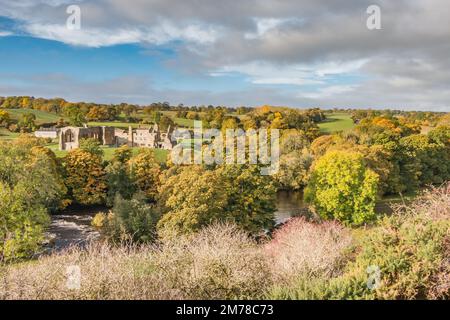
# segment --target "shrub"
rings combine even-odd
[[[155,257],[155,265],[158,270],[163,270],[161,281],[165,287],[171,291],[177,298],[202,299],[256,299],[262,297],[266,286],[270,284],[271,279],[266,259],[254,241],[249,238],[247,234],[235,226],[227,224],[215,224],[204,229],[192,236],[185,236],[177,239],[173,238],[164,243]]]
[[[300,276],[310,277],[319,276],[330,277],[337,274],[341,268],[346,256],[346,252],[350,247],[352,240],[349,230],[335,222],[330,222],[316,223],[307,221],[305,218],[296,218],[291,220],[284,226],[274,233],[272,241],[266,245],[266,250],[271,260],[270,264],[274,274],[277,274],[281,278],[289,281]]]
[[[369,233],[362,243],[361,250],[355,261],[351,263],[343,276],[335,279],[330,284],[329,297],[333,299],[431,299],[450,297],[450,287],[449,283],[450,271],[448,262],[450,258],[450,235],[449,231],[450,225],[449,221],[436,221],[430,220],[423,216],[415,216],[405,219],[399,216],[395,216],[384,219],[380,226]],[[367,286],[368,276],[368,269],[371,265],[380,269],[380,284],[372,290]]]

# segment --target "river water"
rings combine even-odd
[[[59,251],[75,245],[83,246],[92,241],[98,239],[100,235],[91,225],[92,220],[95,215],[100,212],[106,212],[105,207],[91,207],[87,208],[79,207],[71,207],[58,214],[51,216],[51,223],[47,231],[48,242],[45,247],[50,251]]]
[[[49,241],[46,247],[49,251],[59,251],[74,245],[84,245],[91,241],[99,238],[99,233],[91,226],[91,222],[96,213],[103,212],[108,212],[108,209],[104,207],[71,207],[56,215],[52,215],[52,221],[47,233]],[[275,214],[275,218],[276,224],[284,223],[293,216],[297,216],[305,213],[306,207],[303,201],[301,192],[293,192],[281,191],[277,193],[277,210]]]

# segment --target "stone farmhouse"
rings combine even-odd
[[[90,138],[98,139],[102,145],[119,147],[120,146],[127,145],[131,147],[144,147],[170,150],[175,146],[176,142],[171,139],[173,130],[172,132],[170,126],[166,132],[159,131],[159,126],[155,125],[149,128],[140,128],[134,129],[130,126],[127,131],[119,128],[101,126],[103,127],[65,127],[60,129],[58,133],[59,141],[59,150],[70,150],[78,148],[81,139]]]

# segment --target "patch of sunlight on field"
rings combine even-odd
[[[346,113],[335,113],[331,114],[327,114],[327,119],[324,121],[318,124],[319,128],[322,133],[332,133],[340,131],[343,131],[351,129],[355,127],[355,125],[352,120],[350,114]]]

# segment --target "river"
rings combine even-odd
[[[103,207],[71,207],[57,214],[51,216],[51,223],[47,231],[48,242],[45,247],[49,251],[59,251],[74,245],[84,246],[91,241],[99,238],[100,234],[91,226],[91,222],[94,216],[99,212],[107,212],[107,209]]]
[[[71,207],[58,214],[52,216],[52,221],[48,231],[48,236],[50,240],[46,247],[50,251],[59,251],[74,245],[84,245],[88,242],[99,238],[99,233],[91,226],[91,222],[96,213],[103,212],[108,212],[108,209],[104,207]],[[275,218],[276,225],[284,223],[292,217],[307,214],[307,207],[303,200],[302,192],[284,191],[278,191],[277,196]],[[381,207],[377,206],[377,211],[385,211]]]

